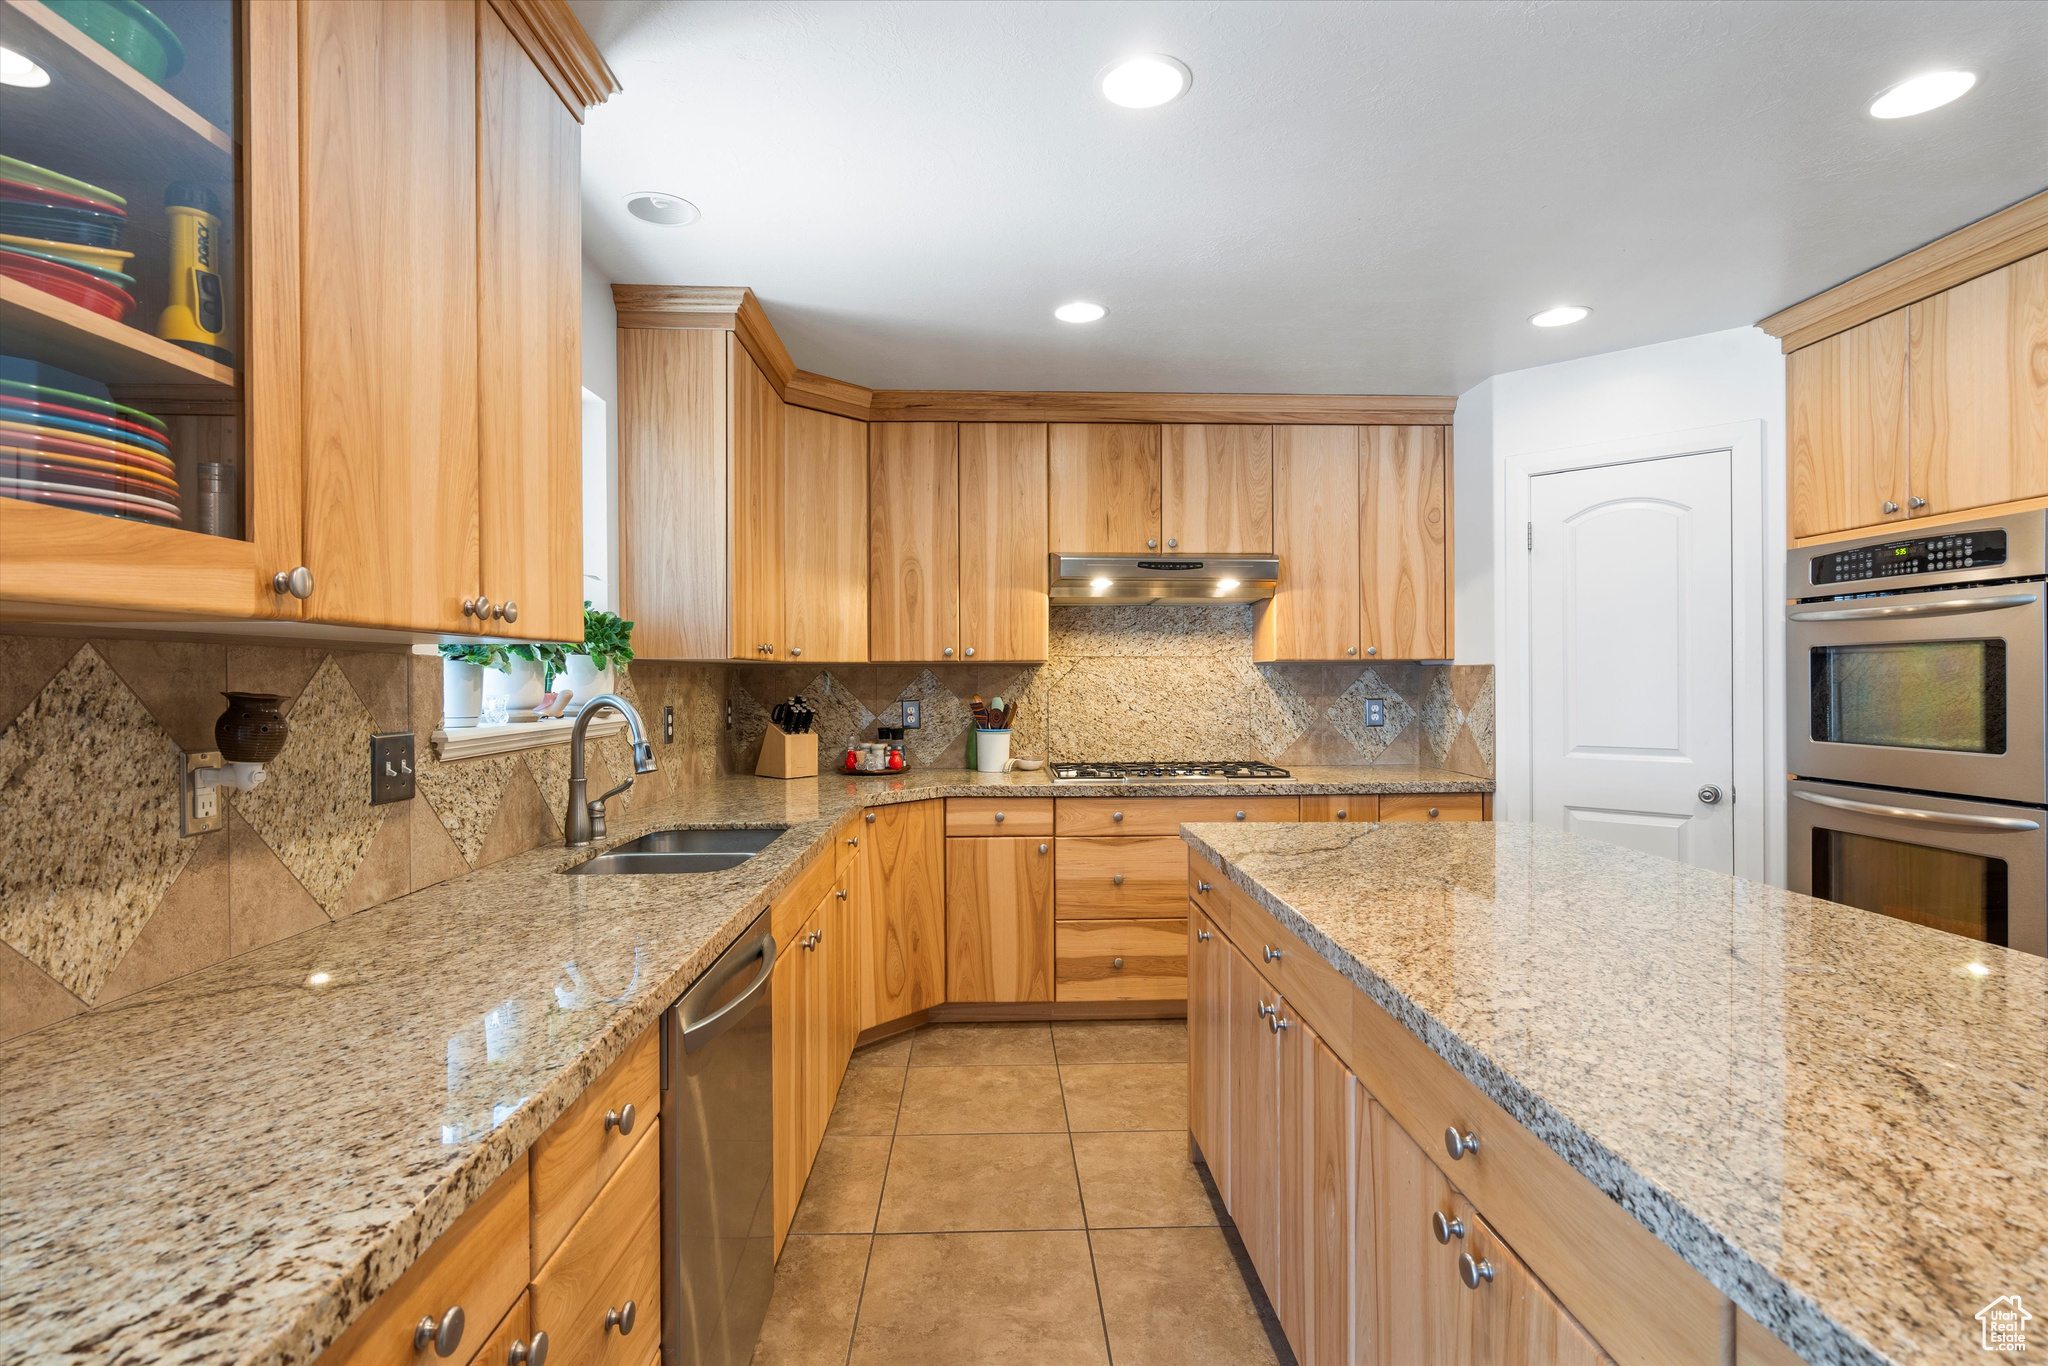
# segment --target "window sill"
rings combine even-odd
[[[477,758],[568,743],[575,723],[575,717],[545,719],[530,723],[483,725],[468,728],[438,729],[431,733],[430,742],[437,760],[447,761]],[[625,719],[613,714],[594,719],[587,729],[586,739],[594,740],[616,735],[625,729]]]

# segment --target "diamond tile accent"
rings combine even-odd
[[[236,811],[260,836],[330,917],[342,914],[347,891],[378,833],[384,814],[370,806],[366,764],[375,721],[331,655],[324,660],[287,713],[289,732],[284,751],[268,765],[269,778],[252,792],[235,792],[231,799]]]
[[[1495,744],[1496,685],[1494,670],[1490,667],[1471,708],[1466,714],[1466,724],[1485,763],[1487,776],[1494,774],[1496,761]]]
[[[90,645],[83,645],[0,735],[0,803],[12,816],[0,822],[0,938],[84,1001],[91,1003],[199,845],[178,837],[178,748],[138,698]]]
[[[1325,712],[1341,734],[1364,754],[1369,762],[1377,759],[1417,718],[1415,710],[1372,669],[1368,668],[1336,700]],[[1376,698],[1383,702],[1384,726],[1367,726],[1365,702]]]
[[[914,700],[921,705],[921,727],[907,732],[904,743],[906,758],[915,767],[935,766],[953,741],[972,724],[972,712],[967,702],[955,695],[927,668],[898,694],[897,698],[874,719],[877,725],[901,726],[904,702]]]
[[[1448,672],[1440,670],[1432,680],[1421,709],[1421,719],[1425,744],[1430,755],[1438,765],[1442,765],[1449,754],[1464,718],[1455,701]]]
[[[846,742],[876,722],[876,717],[849,688],[828,671],[821,671],[800,693],[817,713],[814,728],[820,737],[820,767],[829,766],[834,748],[843,754]]]

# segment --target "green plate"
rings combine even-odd
[[[36,165],[5,156],[0,156],[0,176],[26,184],[67,193],[112,204],[125,209],[128,203],[124,198],[100,187],[75,179]]]
[[[0,378],[0,392],[10,392],[33,398],[39,395],[47,395],[50,400],[91,410],[110,410],[126,418],[167,434],[167,426],[161,419],[137,409],[88,395]]]
[[[49,8],[147,78],[159,84],[182,69],[184,53],[180,39],[164,22],[137,0],[48,0]]]

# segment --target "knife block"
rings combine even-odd
[[[814,777],[818,775],[818,735],[814,732],[790,734],[771,726],[764,736],[756,772],[757,776],[787,779]]]

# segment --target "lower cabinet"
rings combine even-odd
[[[1055,999],[1059,1001],[1178,1001],[1186,999],[1186,919],[1144,918],[1108,920],[1057,920],[1055,932]]]
[[[863,813],[862,853],[866,856],[865,905],[858,931],[859,1028],[865,1029],[930,1008],[946,1000],[945,889],[945,802],[934,800],[878,806]]]
[[[1054,999],[1054,861],[1050,834],[1046,838],[1008,836],[949,838],[946,843],[946,1001],[955,1003],[1047,1002]]]
[[[660,1336],[661,1231],[660,1226],[660,1149],[657,1120],[649,1122],[649,1138],[639,1143],[533,1279],[531,1304],[533,1330],[548,1335],[551,1360],[612,1366],[639,1366]]]
[[[866,864],[865,851],[842,864],[830,886],[780,947],[770,986],[774,1025],[772,1049],[772,1204],[777,1256],[823,1138],[858,1032],[858,927]],[[799,895],[805,895],[806,879],[798,878]]]

